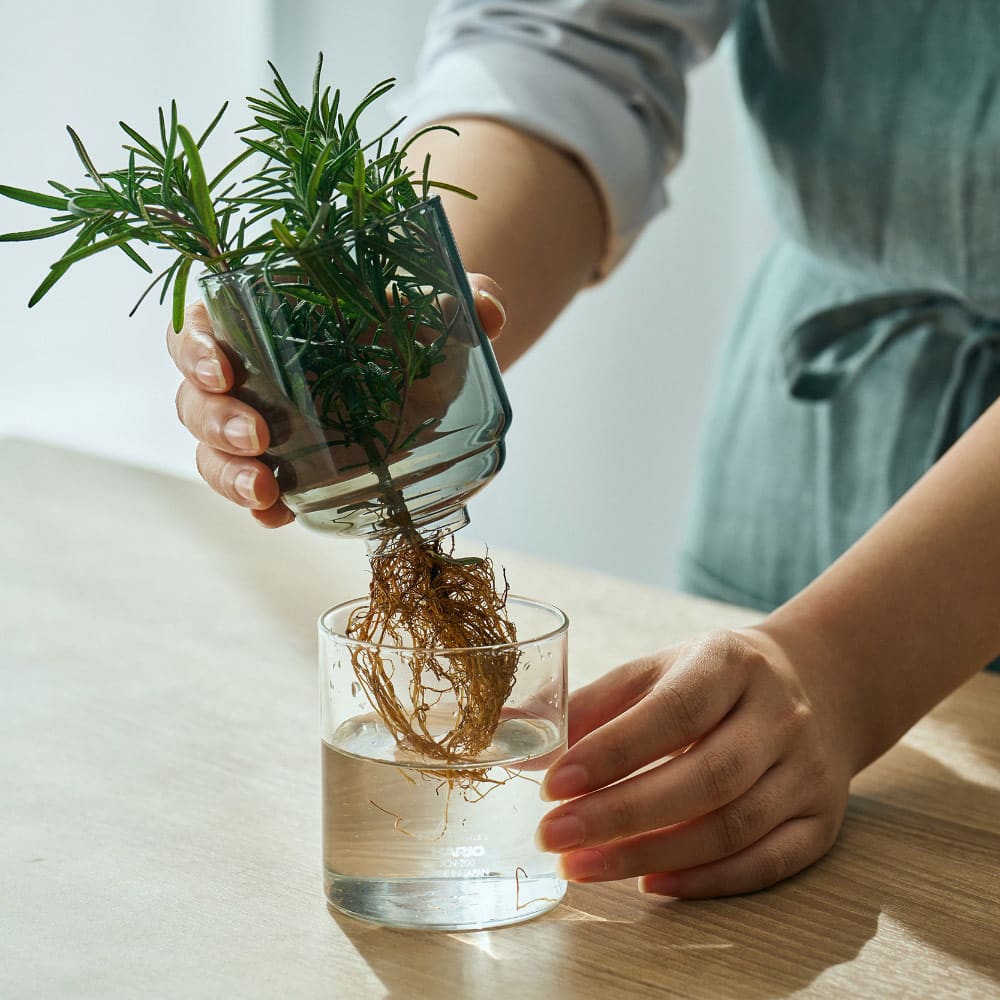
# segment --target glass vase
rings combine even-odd
[[[236,371],[235,395],[262,413],[270,429],[270,445],[264,459],[274,470],[284,502],[304,525],[324,531],[375,538],[417,529],[424,536],[466,524],[465,502],[501,468],[511,412],[490,344],[481,327],[465,273],[438,197],[354,231],[337,243],[322,243],[236,271],[205,275],[199,280],[215,333]]]
[[[567,735],[566,696],[567,618],[550,604],[509,596],[506,609],[517,630],[518,642],[469,650],[417,649],[400,644],[376,645],[349,638],[349,622],[368,601],[362,598],[332,608],[319,619],[322,759],[324,884],[329,905],[353,917],[396,927],[448,930],[489,928],[526,920],[557,906],[567,886],[554,872],[554,856],[538,851],[533,842],[534,829],[549,807],[539,799],[539,786],[546,769],[565,750]],[[421,735],[445,744],[461,725],[464,691],[447,680],[456,661],[474,655],[485,670],[513,670],[514,683],[499,712],[489,745],[475,753],[460,754],[445,762],[420,750],[385,724],[384,697],[388,692]],[[366,665],[375,661],[389,690],[374,698]]]

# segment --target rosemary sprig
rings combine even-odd
[[[323,55],[319,55],[309,107],[297,103],[273,63],[274,87],[246,100],[253,122],[238,131],[246,148],[212,175],[205,170],[202,149],[228,109],[225,103],[197,139],[179,120],[175,101],[167,113],[159,109],[159,138],[149,138],[127,123],[119,122],[126,137],[127,166],[101,172],[73,128],[67,129],[88,180],[73,187],[50,180],[54,195],[0,184],[1,196],[53,211],[49,226],[0,235],[0,241],[36,240],[76,231],[76,236],[32,295],[28,306],[35,306],[74,263],[116,247],[149,274],[153,270],[137,249],[146,247],[174,253],[171,263],[160,271],[138,301],[159,283],[161,304],[173,288],[173,322],[176,330],[182,326],[187,279],[194,262],[211,271],[225,271],[280,253],[345,240],[351,231],[412,206],[436,187],[452,189],[450,185],[428,179],[426,162],[418,180],[419,197],[412,181],[416,172],[404,166],[409,144],[388,137],[401,122],[365,144],[357,128],[362,112],[392,88],[394,80],[380,81],[345,118],[339,92],[322,85]],[[364,277],[356,273],[343,278],[342,291],[355,294]],[[247,170],[239,181],[231,179],[243,164]]]

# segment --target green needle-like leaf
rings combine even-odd
[[[254,149],[247,149],[237,156],[212,179],[208,186],[210,191],[214,191],[225,178],[237,167],[254,154]],[[224,194],[219,197],[225,197]]]
[[[199,150],[190,133],[184,126],[179,126],[178,131],[188,162],[192,195],[199,219],[211,245],[217,252],[218,236],[218,229],[215,211]]]
[[[135,234],[131,229],[106,239],[67,253],[56,263],[70,265],[112,247],[120,246],[129,240],[135,238]]]
[[[331,154],[338,145],[336,137],[329,140],[324,146],[316,160],[309,178],[306,191],[306,203],[311,204],[317,200],[322,182],[324,178],[324,172],[328,161]]]
[[[29,205],[60,210],[66,210],[68,202],[65,198],[3,185],[0,185],[0,195]]]
[[[172,324],[175,332],[179,333],[183,326],[186,301],[186,290],[188,278],[192,262],[191,258],[186,258],[181,263],[177,270],[174,281],[172,317]]]
[[[450,191],[472,200],[477,200],[478,196],[466,189],[446,182],[430,180],[427,184],[428,188],[432,188]]]
[[[213,119],[203,132],[197,142],[198,149],[201,149],[214,130],[221,120],[228,107],[228,100],[222,106]]]
[[[81,220],[75,219],[53,226],[31,231],[0,234],[0,242],[30,241],[44,238],[66,232],[77,227],[81,224]]]
[[[103,188],[107,189],[107,186],[91,159],[85,147],[77,134],[68,124],[66,127],[78,155],[88,172],[92,180]]]
[[[153,269],[142,257],[139,253],[126,243],[122,243],[119,248],[134,262],[141,268],[148,273],[152,273]]]
[[[161,196],[164,203],[166,203],[170,195],[175,165],[175,154],[178,125],[176,101],[171,101],[171,122],[169,132],[166,127],[165,115],[162,108],[158,109],[158,114],[161,137],[164,147],[163,168],[161,180]]]
[[[139,150],[144,153],[152,162],[162,166],[164,161],[163,153],[161,152],[133,128],[123,121],[119,121],[119,125],[124,132],[138,144]],[[132,147],[123,147],[129,149]]]
[[[57,263],[52,266],[48,275],[38,287],[32,295],[28,303],[28,307],[31,308],[39,302],[68,269],[70,264],[64,264]]]

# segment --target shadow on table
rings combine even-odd
[[[876,932],[879,912],[875,907],[854,907],[837,915],[836,934],[802,921],[802,902],[792,919],[785,896],[791,892],[804,900],[808,895],[809,873],[770,892],[731,900],[689,902],[673,900],[653,901],[613,886],[572,886],[566,902],[551,914],[531,922],[494,931],[422,934],[367,926],[334,914],[342,930],[384,985],[391,1000],[444,996],[461,998],[484,994],[528,1000],[560,996],[639,998],[672,996],[761,998],[786,995],[806,987],[829,967],[851,961]]]
[[[821,950],[800,950],[796,926],[778,927],[772,917],[767,935],[772,939],[766,951],[755,948],[753,930],[744,929],[735,940],[727,940],[726,921],[740,919],[737,904],[667,902],[654,906],[635,898],[633,917],[608,917],[606,905],[589,906],[601,892],[593,887],[570,895],[570,902],[552,914],[527,924],[495,931],[421,935],[410,932],[365,927],[338,915],[334,918],[386,989],[389,1000],[444,996],[462,998],[485,994],[528,1000],[553,997],[612,997],[623,1000],[672,996],[761,998],[788,995],[805,987],[830,966],[851,961],[877,930],[877,912],[854,914],[842,927],[837,941]],[[786,958],[774,966],[774,935],[781,935]]]
[[[996,872],[996,858],[1000,850],[1000,828],[985,818],[1000,816],[1000,790],[962,775],[939,760],[911,746],[900,744],[892,751],[895,767],[892,785],[882,787],[877,795],[855,794],[838,849],[866,858],[867,892],[878,894],[880,910],[926,944],[1000,985],[1000,962],[997,957],[995,911],[1000,882]]]
[[[572,886],[564,905],[534,922],[494,931],[422,934],[368,926],[334,914],[342,930],[385,987],[391,1000],[417,997],[495,995],[527,1000],[551,996],[636,998],[674,996],[759,998],[791,995],[831,971],[830,988],[858,987],[875,970],[882,969],[891,981],[903,973],[897,965],[908,953],[891,929],[878,938],[880,920],[895,923],[939,953],[922,964],[929,983],[940,985],[951,960],[994,980],[1000,978],[985,915],[989,912],[991,864],[998,838],[960,825],[928,837],[926,816],[894,801],[914,802],[929,794],[938,796],[940,813],[960,816],[964,797],[980,796],[979,807],[1000,815],[1000,792],[968,782],[920,752],[906,745],[895,748],[898,782],[883,799],[854,795],[839,843],[825,858],[797,877],[754,895],[707,901],[650,900],[619,885]],[[852,962],[870,942],[871,950],[858,970],[839,973],[834,968]],[[985,875],[976,882],[977,860],[981,854]]]

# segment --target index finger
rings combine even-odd
[[[578,797],[622,779],[648,764],[682,750],[710,732],[721,723],[738,703],[746,685],[747,665],[755,653],[749,645],[744,650],[737,638],[728,636],[722,639],[715,637],[690,645],[681,652],[659,680],[634,704],[606,723],[580,739],[547,774],[542,789],[542,798],[550,801]]]
[[[168,322],[166,333],[167,350],[184,377],[206,391],[218,393],[228,392],[233,387],[233,370],[230,362],[215,339],[212,325],[203,303],[199,302],[185,309],[185,320],[180,332],[175,332],[172,323]]]

